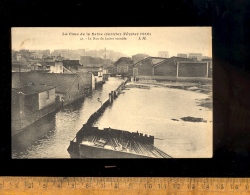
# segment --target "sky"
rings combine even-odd
[[[49,27],[16,27],[11,29],[12,39],[12,49],[15,50],[25,49],[32,50],[40,50],[49,49],[51,52],[56,49],[79,49],[98,50],[106,48],[108,50],[112,50],[123,53],[130,56],[140,53],[144,53],[153,56],[158,56],[158,51],[168,51],[169,56],[175,56],[179,53],[202,53],[202,55],[212,57],[212,27],[104,27],[94,28],[86,27],[82,28],[76,27],[72,28],[72,27],[65,28],[57,27],[53,28]],[[116,40],[116,38],[120,38],[120,40]],[[115,35],[111,33],[116,33]]]

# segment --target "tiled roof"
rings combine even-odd
[[[12,75],[12,88],[16,88],[21,85],[20,84],[19,80],[21,77],[21,80],[22,86],[26,86],[32,82],[33,83],[36,85],[44,85],[55,86],[56,88],[56,92],[61,93],[65,93],[70,89],[71,85],[78,76],[79,78],[79,75],[75,74],[66,74],[52,73],[48,73],[28,72],[24,72],[20,73],[16,72],[13,72]],[[20,78],[19,76],[20,74]]]
[[[15,91],[20,92],[24,95],[30,95],[39,93],[45,91],[55,88],[54,86],[38,85],[30,85],[32,86],[27,86],[22,88],[16,89],[13,90],[17,90]]]

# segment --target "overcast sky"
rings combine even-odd
[[[23,28],[17,27],[19,28],[12,28],[12,49],[15,50],[25,49],[32,50],[40,50],[49,49],[51,52],[56,49],[84,49],[95,50],[104,49],[118,51],[128,55],[129,56],[139,53],[145,53],[152,56],[158,56],[158,51],[168,51],[170,56],[175,56],[179,53],[202,53],[203,55],[212,57],[212,31],[211,27],[135,27],[131,27],[87,28],[57,28],[59,27],[53,28]],[[104,36],[104,33],[120,33],[121,35],[110,36],[112,35]],[[126,38],[126,40],[104,40],[110,38]],[[95,38],[105,38],[103,40],[93,40],[94,36]],[[91,33],[103,33],[103,35],[94,35]],[[139,33],[149,33],[150,35],[145,36]],[[124,33],[136,34],[137,35],[124,35]],[[141,38],[146,37],[146,40],[139,40]],[[71,35],[74,33],[78,33],[78,35]],[[67,35],[63,35],[63,33],[67,33]],[[90,33],[89,37],[86,33]],[[87,39],[91,37],[91,41]],[[81,35],[82,32],[86,35]]]

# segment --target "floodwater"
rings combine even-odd
[[[212,157],[212,111],[207,108],[198,106],[198,100],[207,98],[208,95],[190,91],[160,87],[151,86],[151,89],[126,88],[123,92],[105,112],[94,125],[102,129],[109,127],[134,132],[138,131],[145,134],[152,135],[155,137],[155,146],[159,148],[174,158],[208,158]],[[13,141],[12,147],[13,151],[13,158],[70,158],[67,150],[69,143],[75,136],[77,132],[88,119],[90,115],[96,111],[100,107],[101,103],[97,101],[98,96],[104,103],[108,98],[108,93],[118,87],[123,80],[119,78],[111,78],[103,85],[102,89],[95,90],[92,95],[84,99],[66,107],[55,114],[47,117],[45,122],[32,127]],[[187,116],[201,118],[207,122],[186,122],[180,119]]]

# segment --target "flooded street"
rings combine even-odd
[[[99,128],[112,127],[110,128],[125,130],[142,133],[155,136],[155,146],[162,150],[166,153],[175,158],[198,158],[212,157],[212,111],[207,108],[201,107],[196,103],[199,99],[204,99],[208,97],[208,95],[195,92],[182,90],[159,87],[152,87],[149,89],[127,88],[113,104],[112,109],[108,109],[96,124]],[[188,116],[202,118],[208,122],[186,122],[180,119]]]
[[[112,90],[116,89],[124,80],[118,77],[116,78],[111,77],[102,87],[93,91],[91,95],[70,105],[65,106],[65,107],[55,114],[51,114],[27,128],[24,132],[15,137],[12,141],[12,157],[15,158],[70,158],[67,149],[71,140],[73,139],[84,123],[86,123],[91,114],[93,114],[102,104],[96,99],[100,97],[100,101],[104,102],[108,100],[109,94]]]
[[[109,127],[134,132],[138,131],[142,133],[155,136],[155,146],[162,150],[166,153],[175,158],[185,158],[200,157],[198,158],[212,157],[212,111],[204,107],[198,106],[198,100],[207,98],[208,95],[196,92],[160,87],[151,86],[150,89],[126,88],[113,103],[111,107],[106,110],[104,114],[94,125],[102,129]],[[92,95],[84,99],[67,106],[58,112],[47,117],[39,123],[32,126],[19,136],[12,140],[13,158],[70,158],[67,150],[69,143],[75,136],[78,131],[91,115],[100,107],[101,103],[97,101],[97,97],[104,103],[108,98],[108,94],[119,86],[123,80],[119,78],[115,78],[111,77],[100,89],[93,91]],[[192,117],[204,118],[205,122],[192,122],[184,121],[180,118],[189,116]],[[21,145],[18,140],[25,140]]]

